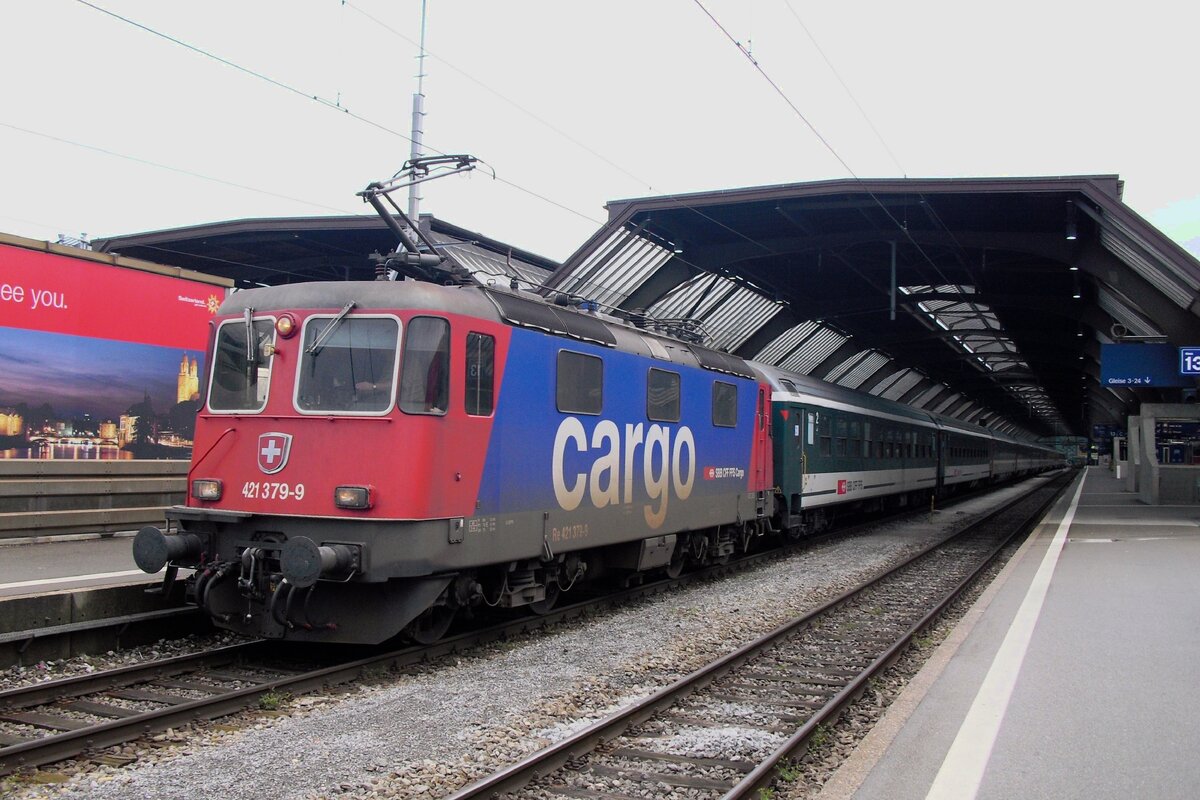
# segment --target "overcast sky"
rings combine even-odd
[[[481,173],[447,178],[427,186],[422,211],[557,260],[566,257],[605,220],[605,201],[637,196],[848,177],[931,177],[1118,174],[1126,181],[1125,202],[1194,253],[1200,254],[1200,160],[1196,154],[1194,41],[1200,5],[1152,0],[1134,3],[914,0],[906,3],[791,0],[702,0],[704,6],[754,57],[787,98],[781,97],[694,0],[428,0],[426,143],[438,152],[468,152],[486,161],[502,181]],[[93,0],[95,5],[263,76],[251,75],[74,0],[40,0],[0,5],[4,102],[0,109],[0,231],[52,241],[60,233],[91,238],[250,217],[368,213],[353,193],[394,173],[408,156],[421,0]]]

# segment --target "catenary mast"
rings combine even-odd
[[[425,44],[427,0],[421,0],[421,27],[420,46],[418,58],[417,91],[413,96],[412,126],[410,158],[414,160],[422,156],[423,125],[425,113],[424,108],[423,79],[425,77],[424,64],[426,55]],[[421,198],[419,194],[418,184],[415,183],[409,187],[408,215],[413,225],[419,225],[419,210]]]

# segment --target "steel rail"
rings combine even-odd
[[[88,727],[45,736],[0,748],[0,777],[23,768],[56,762],[93,750],[119,744],[186,723],[228,715],[255,705],[264,694],[286,690],[297,693],[344,683],[382,667],[396,669],[436,659],[470,647],[521,634],[686,585],[748,568],[761,562],[787,556],[789,547],[752,554],[732,562],[691,572],[676,579],[657,580],[611,594],[566,605],[539,616],[520,618],[451,636],[427,646],[413,645],[310,671]],[[274,642],[261,640],[13,689],[0,691],[0,718],[9,713],[95,693],[132,686],[206,668],[222,666],[269,654]]]
[[[20,769],[56,762],[90,751],[123,743],[183,724],[225,716],[253,706],[266,694],[283,690],[299,693],[345,683],[381,668],[394,670],[453,654],[467,648],[518,635],[667,591],[728,574],[791,555],[794,551],[829,539],[850,535],[879,521],[873,519],[838,530],[686,573],[678,578],[651,581],[610,594],[559,607],[543,615],[525,617],[460,633],[429,645],[413,645],[259,683],[250,686],[137,714],[132,716],[0,747],[0,777]],[[198,670],[238,663],[270,654],[274,642],[261,640],[90,674],[0,691],[0,715],[91,694],[128,687]],[[842,602],[852,595],[848,592],[833,602]]]
[[[781,762],[804,750],[821,725],[831,723],[855,700],[864,692],[870,680],[880,674],[899,658],[918,634],[936,621],[946,609],[961,596],[1014,540],[1029,533],[1041,520],[1071,482],[1064,480],[1063,485],[1032,513],[1027,520],[996,545],[966,577],[880,655],[859,675],[808,720],[783,744],[773,752],[742,780],[723,796],[721,800],[739,800],[749,797],[771,783]],[[974,527],[993,518],[998,512],[981,519]]]
[[[800,632],[814,622],[912,565],[929,554],[963,537],[1029,498],[1032,493],[1048,485],[1044,485],[988,513],[963,530],[926,547],[902,563],[885,570],[856,587],[849,589],[818,608],[786,623],[646,697],[556,743],[548,746],[448,796],[445,800],[471,800],[475,798],[499,798],[560,769],[567,763],[618,737],[629,728],[645,721],[733,669]],[[780,761],[806,744],[821,724],[830,720],[862,692],[870,678],[893,662],[916,634],[961,593],[1013,538],[1028,528],[1028,521],[991,551],[976,569],[917,623],[837,694],[790,738],[724,796],[723,800],[744,798],[771,780]],[[1062,492],[1060,487],[1030,518],[1038,519]]]

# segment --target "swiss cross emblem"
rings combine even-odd
[[[257,462],[260,470],[266,474],[274,474],[280,472],[287,465],[292,439],[292,435],[278,432],[262,433],[258,439],[258,455]]]

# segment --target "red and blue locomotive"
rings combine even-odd
[[[187,592],[221,627],[262,636],[325,641],[377,642],[403,631],[419,640],[439,637],[458,609],[481,605],[549,607],[564,589],[609,573],[683,569],[684,564],[725,558],[764,530],[773,508],[769,386],[739,359],[504,289],[410,281],[299,284],[234,293],[214,321],[206,401],[197,421],[187,505],[169,510],[172,531],[144,530],[135,540],[135,558],[149,572],[170,565],[195,568]]]

